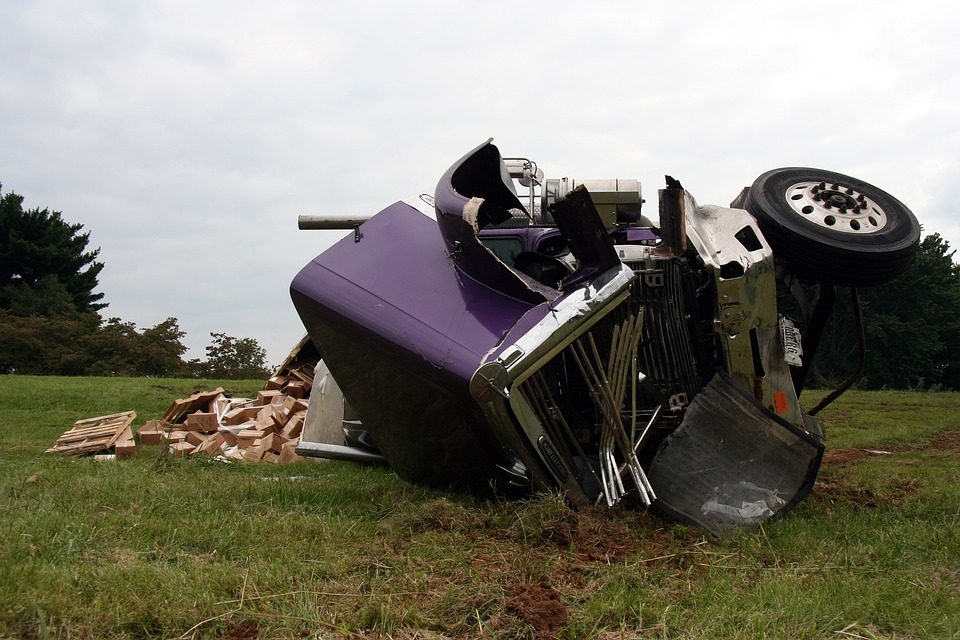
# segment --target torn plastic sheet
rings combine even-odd
[[[716,534],[756,527],[769,518],[787,511],[808,494],[813,485],[822,458],[823,446],[816,438],[778,417],[736,386],[726,374],[718,373],[692,401],[680,426],[665,441],[653,459],[648,476],[659,498],[655,507],[670,516],[702,527]]]
[[[773,515],[787,504],[776,491],[759,487],[749,482],[738,482],[731,485],[727,485],[717,488],[715,495],[702,505],[701,510],[704,517],[708,519],[718,516],[724,519],[730,519],[748,526],[757,525]],[[753,501],[747,501],[751,497],[755,497]]]

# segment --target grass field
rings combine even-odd
[[[41,454],[76,419],[131,409],[138,411],[137,425],[159,416],[172,399],[220,384],[236,395],[255,392],[260,382],[23,377],[2,376],[0,384],[0,636],[32,638],[607,638],[960,638],[960,395],[951,393],[850,392],[822,414],[828,428],[828,454],[814,494],[788,516],[757,531],[719,540],[638,512],[570,511],[556,495],[521,501],[487,500],[426,490],[403,483],[388,470],[334,462],[304,462],[286,466],[226,464],[197,459],[171,460],[155,448],[141,448],[135,460],[112,462],[52,457]]]

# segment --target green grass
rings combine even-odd
[[[0,636],[32,638],[526,638],[944,638],[960,638],[960,453],[936,434],[960,431],[960,395],[947,393],[850,392],[824,412],[830,451],[868,447],[893,452],[847,461],[827,458],[814,494],[787,517],[755,531],[720,540],[639,512],[572,511],[555,495],[524,501],[491,501],[423,489],[401,482],[389,470],[342,463],[304,462],[285,466],[222,464],[200,459],[171,460],[155,448],[142,448],[134,460],[111,462],[44,456],[42,452],[76,419],[130,409],[138,411],[137,425],[159,416],[173,398],[219,385],[238,395],[256,392],[260,382],[26,377],[4,376],[0,386]]]

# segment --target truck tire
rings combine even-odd
[[[912,212],[898,200],[884,191],[856,178],[820,169],[791,167],[771,170],[759,176],[750,188],[745,207],[757,220],[777,259],[785,263],[799,276],[845,286],[869,286],[885,283],[900,275],[909,265],[919,245],[920,226]]]

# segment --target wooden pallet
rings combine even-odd
[[[133,411],[79,420],[74,423],[73,427],[60,436],[53,447],[44,452],[66,455],[85,455],[114,449],[119,457],[127,457],[134,453],[133,435],[131,426],[137,414]]]

